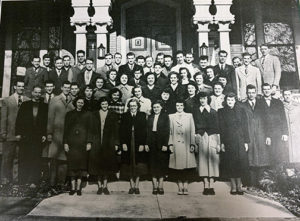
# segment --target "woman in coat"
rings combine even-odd
[[[104,88],[105,83],[106,83],[104,78],[100,76],[99,76],[95,79],[95,83],[93,91],[93,96],[94,100],[98,101],[101,97],[106,97],[108,95],[109,91],[109,90]]]
[[[148,117],[147,126],[147,144],[150,149],[150,171],[152,176],[153,188],[153,194],[159,194],[163,195],[164,191],[163,186],[164,176],[167,175],[169,162],[168,140],[169,136],[170,129],[169,122],[169,118],[167,114],[162,112],[163,105],[161,101],[155,101],[152,105],[153,113]]]
[[[130,185],[129,194],[140,194],[139,185],[139,180],[140,176],[147,173],[147,159],[148,155],[147,153],[149,150],[147,146],[145,147],[146,143],[147,127],[146,113],[139,111],[140,105],[139,101],[135,98],[133,98],[128,101],[128,111],[122,115],[121,121],[120,132],[120,144],[122,145],[121,164],[121,176],[128,177],[130,181]]]
[[[142,87],[143,96],[151,100],[151,102],[153,102],[159,99],[160,97],[161,92],[161,88],[158,86],[156,84],[157,79],[155,73],[149,72],[145,74],[145,78],[147,83],[147,85]]]
[[[177,178],[178,182],[178,195],[188,195],[188,182],[196,167],[196,160],[194,152],[195,148],[195,127],[193,117],[191,113],[184,113],[184,101],[179,99],[176,103],[176,107],[177,113],[169,115],[170,121],[170,129],[169,144],[171,153],[169,163],[169,168],[173,170],[174,174]]]
[[[67,157],[68,167],[68,174],[71,178],[71,190],[69,194],[72,195],[77,191],[77,195],[81,195],[81,179],[87,175],[87,166],[88,152],[91,148],[92,139],[91,126],[91,122],[90,113],[84,110],[85,99],[81,97],[78,97],[72,102],[76,109],[67,113],[65,120],[64,135],[63,144],[64,142],[64,149],[66,153]],[[78,184],[75,186],[76,182]]]
[[[198,91],[197,86],[195,82],[189,82],[191,83],[187,84],[187,91],[189,96],[185,101],[185,112],[189,113],[193,113],[194,109],[198,106],[199,101],[197,100],[196,95]]]
[[[219,129],[217,112],[209,106],[211,100],[209,95],[201,91],[197,96],[201,107],[196,108],[193,114],[195,124],[196,142],[198,149],[196,156],[197,160],[197,167],[198,175],[204,178],[204,188],[203,195],[215,195],[214,186],[214,179],[219,176],[219,158],[220,144]]]
[[[235,93],[229,93],[225,98],[225,104],[224,108],[218,110],[218,115],[220,132],[221,146],[221,150],[225,153],[222,153],[222,171],[224,177],[230,178],[231,182],[231,194],[235,195],[236,194],[243,195],[242,187],[241,178],[247,171],[247,154],[249,139],[248,124],[246,115],[244,111],[240,106],[236,104],[237,99]]]
[[[107,187],[108,177],[110,175],[115,175],[119,171],[119,167],[118,163],[117,154],[119,143],[119,128],[118,124],[119,116],[111,110],[108,110],[108,98],[102,97],[99,101],[100,110],[92,113],[94,125],[93,126],[94,141],[89,157],[89,174],[97,176],[98,184],[98,189],[97,194],[99,195],[103,193],[108,196],[110,193]]]

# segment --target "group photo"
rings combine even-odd
[[[0,5],[0,55],[1,91],[0,148],[1,152],[0,195],[7,202],[1,211],[10,218],[19,216],[9,214],[8,204],[26,198],[32,203],[24,217],[29,220],[52,216],[62,219],[74,217],[122,218],[176,218],[225,217],[229,218],[262,217],[296,217],[300,215],[300,191],[299,187],[300,167],[300,103],[298,62],[300,58],[300,20],[296,1],[268,0],[248,2],[241,0],[206,1],[148,0],[108,1],[47,0],[43,1],[3,1]],[[158,215],[150,212],[150,205],[155,198]],[[193,203],[192,198],[198,211],[191,212],[187,205]],[[172,206],[176,199],[188,208]],[[225,205],[224,210],[214,215],[214,210]],[[70,212],[67,208],[82,208],[80,212]],[[40,12],[29,16],[26,10]],[[13,8],[18,13],[15,19],[12,15]],[[119,207],[119,202],[124,202],[123,211]],[[57,210],[56,204],[61,203],[61,208]],[[90,204],[98,205],[91,210]]]

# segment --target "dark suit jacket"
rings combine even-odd
[[[36,119],[36,123],[34,125],[33,110],[33,105],[34,103],[31,99],[30,101],[26,101],[22,103],[19,110],[16,121],[16,135],[21,135],[23,140],[27,142],[32,142],[33,140],[37,141],[37,139],[41,141],[41,136],[46,136],[46,132],[48,115],[48,105],[42,102],[38,102],[38,111]]]
[[[237,92],[237,83],[235,73],[235,68],[231,65],[226,64],[225,67],[226,68],[222,71],[219,66],[219,64],[218,63],[215,67],[214,65],[214,73],[217,78],[220,74],[225,74],[227,77],[227,85],[229,85],[232,90],[236,95]]]
[[[169,81],[168,77],[167,77],[162,73],[161,72],[160,77],[158,77],[155,84],[161,89],[163,90],[164,89],[169,85]]]
[[[79,88],[82,89],[86,86],[84,74],[85,74],[85,71],[81,72],[81,73],[77,75],[77,83],[79,84]],[[90,82],[90,84],[94,85],[95,81],[95,80],[99,75],[100,77],[100,75],[93,71],[92,74]]]
[[[24,83],[25,81],[25,95],[29,97],[31,97],[31,93],[33,89],[34,86],[37,85],[43,86],[45,81],[48,79],[48,73],[46,69],[42,67],[39,68],[37,73],[32,66],[31,67],[26,69]]]
[[[142,86],[140,87],[146,86],[146,82],[145,81],[141,79],[139,80],[139,84],[136,84],[134,78],[130,78],[132,79],[129,79],[128,84],[131,86],[135,86],[133,87],[138,86]]]
[[[55,86],[54,93],[55,95],[59,95],[61,92],[61,87],[63,82],[68,80],[68,72],[64,69],[61,70],[61,73],[59,77],[56,70],[57,69],[53,69],[53,70],[49,72],[48,77],[49,75],[48,79],[53,81]]]
[[[119,68],[119,77],[120,75],[120,74],[124,73],[127,74],[129,79],[134,77],[134,73],[137,69],[142,68],[138,65],[136,64],[135,63],[133,68],[132,71],[129,67],[128,63],[124,64],[126,65],[121,65]]]

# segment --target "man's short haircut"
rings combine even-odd
[[[53,84],[54,86],[54,81],[52,80],[46,80],[44,83],[45,87],[47,84]]]
[[[109,99],[106,97],[101,97],[98,102],[98,103],[100,107],[102,103],[105,102],[109,103]]]
[[[218,78],[218,79],[221,78],[225,78],[228,82],[228,78],[226,74],[223,73],[219,75]]]
[[[32,61],[36,58],[38,58],[40,61],[40,59],[39,55],[33,55],[32,60]]]
[[[135,58],[135,54],[132,52],[128,52],[126,56],[128,58],[130,56],[134,56]]]
[[[176,52],[176,56],[180,54],[184,55],[183,51],[179,50]]]
[[[263,83],[262,86],[262,88],[267,86],[271,88],[273,87],[268,83]]]
[[[89,84],[85,86],[82,91],[84,92],[86,89],[90,89],[93,90],[93,85],[91,84]]]
[[[68,55],[64,55],[63,57],[63,61],[65,58],[70,58],[70,59],[72,58]]]
[[[172,58],[170,59],[173,60],[173,57],[170,55],[164,55],[164,59],[168,58]]]
[[[42,90],[43,87],[41,85],[37,84],[36,83],[33,87],[32,91],[34,91],[35,88],[38,88]]]
[[[153,57],[149,55],[148,54],[145,58],[146,61],[148,58],[152,58],[151,59],[153,62]]]
[[[71,82],[69,81],[63,81],[62,83],[62,87],[65,85],[71,85]]]
[[[156,57],[156,58],[160,56],[165,56],[164,53],[160,52],[159,52]]]
[[[242,60],[241,59],[239,56],[236,56],[232,58],[232,62],[236,59]]]
[[[113,55],[110,53],[106,53],[105,56],[105,58],[109,56],[111,56],[113,59]]]
[[[194,57],[193,53],[191,52],[186,52],[186,55],[192,55]]]
[[[79,50],[75,53],[78,55],[79,53],[83,53],[85,56],[85,51],[81,50]]]
[[[208,56],[204,55],[202,55],[201,57],[200,55],[200,60],[207,60],[208,62]]]
[[[136,57],[136,61],[141,60],[141,59],[145,61],[145,57],[141,55],[140,55]]]
[[[138,71],[140,71],[143,76],[144,73],[143,68],[140,66],[136,66],[136,69],[134,73]]]
[[[77,86],[79,89],[79,84],[76,82],[72,82],[71,84],[71,88],[73,86]]]
[[[24,84],[25,84],[24,80],[20,78],[18,78],[15,80],[13,85],[16,86],[18,82],[20,82]]]
[[[228,52],[224,50],[220,50],[218,53],[219,57],[221,54],[226,54],[227,57],[228,53]]]
[[[122,57],[121,53],[117,52],[114,54],[114,58],[117,56],[115,55],[120,55],[121,59]]]
[[[249,56],[251,57],[250,53],[246,52],[245,51],[242,55],[242,57]]]
[[[268,45],[264,43],[260,45],[260,48],[264,46],[265,47],[269,48],[269,45]]]
[[[43,58],[42,56],[43,60],[46,58],[52,59],[51,58],[49,54],[45,54],[44,56],[43,54]]]
[[[256,86],[252,85],[254,84],[250,84],[246,86],[246,91],[250,90],[251,89],[255,89],[256,91]]]
[[[86,62],[88,60],[93,62],[94,64],[94,59],[92,57],[88,57],[87,59],[86,57]]]
[[[155,62],[153,66],[154,67],[158,65],[158,66],[163,67],[163,65],[161,63],[157,62]]]
[[[64,60],[59,56],[58,55],[55,59],[55,63],[57,60]]]

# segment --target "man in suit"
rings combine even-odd
[[[64,69],[63,68],[63,59],[60,57],[56,57],[55,60],[55,69],[49,72],[49,77],[48,79],[54,82],[55,87],[54,92],[55,95],[57,95],[61,93],[62,82],[67,81],[68,77],[68,72]]]
[[[191,77],[192,79],[194,75],[194,74],[200,71],[200,67],[197,64],[193,63],[194,59],[193,54],[191,52],[187,52],[189,53],[186,53],[185,59],[188,69],[192,71],[191,73],[190,71]]]
[[[78,50],[76,54],[77,54],[77,61],[76,66],[75,64],[72,68],[73,77],[72,75],[72,80],[69,82],[76,82],[77,80],[77,76],[83,71],[84,71],[86,63],[85,65],[85,51],[81,50]]]
[[[156,80],[155,85],[159,87],[160,89],[164,89],[168,86],[169,82],[169,80],[162,72],[162,67],[161,63],[156,62],[154,65],[154,72],[156,76]]]
[[[52,70],[51,63],[51,58],[49,54],[45,54],[44,56],[43,54],[43,60],[42,58],[43,62],[43,65],[40,65],[48,71],[46,72],[50,72]]]
[[[119,67],[121,66],[122,59],[122,55],[121,54],[117,52],[117,53],[114,54],[114,64],[117,71],[119,71]]]
[[[111,70],[112,69],[116,69],[116,67],[113,63],[112,60],[113,62],[113,55],[111,53],[107,53],[105,56],[105,62],[104,66],[100,67],[96,70],[97,73],[106,80],[107,80],[107,72]]]
[[[20,80],[17,80],[14,85],[15,93],[8,97],[4,99],[2,103],[1,114],[1,131],[3,142],[2,158],[1,173],[1,184],[7,184],[13,182],[13,163],[17,153],[17,140],[15,132],[15,126],[17,115],[19,108],[24,101],[29,100],[29,98],[24,95],[24,81]]]
[[[80,89],[83,89],[86,85],[90,85],[90,84],[94,85],[96,78],[100,75],[93,71],[94,63],[94,62],[93,58],[87,58],[86,61],[86,67],[84,71],[80,73],[77,77],[77,82],[79,86]]]
[[[262,82],[261,81],[261,75],[259,69],[255,67],[250,64],[251,60],[251,56],[250,54],[246,52],[247,53],[243,53],[243,60],[244,64],[241,66],[235,69],[236,78],[237,84],[237,94],[238,100],[242,101],[246,99],[247,98],[246,89],[247,85],[251,84],[255,86],[257,89],[258,94],[261,95],[262,94],[261,89]]]
[[[144,67],[146,62],[145,59],[145,57],[141,55],[139,55],[136,59],[137,66],[138,65],[142,67]]]
[[[236,56],[232,58],[232,63],[234,67],[234,68],[238,68],[238,67],[242,66],[243,63],[242,62],[241,58]]]
[[[265,82],[262,86],[263,96],[263,100],[265,115],[266,122],[267,126],[266,131],[266,145],[270,146],[271,150],[271,161],[274,166],[279,165],[283,162],[287,162],[288,160],[286,145],[283,143],[288,141],[288,126],[283,103],[278,99],[272,98],[272,86]]]
[[[124,73],[128,75],[128,79],[130,79],[134,77],[134,72],[138,69],[139,69],[140,66],[136,64],[135,63],[135,54],[133,52],[129,52],[129,54],[128,52],[126,56],[127,58],[127,63],[125,65],[121,65],[119,68],[119,74]]]
[[[80,90],[79,86],[77,82],[73,82],[71,83],[70,92],[70,96],[73,101],[78,95],[80,91]]]
[[[255,61],[255,65],[258,67],[261,72],[263,83],[267,83],[271,85],[272,87],[272,95],[274,95],[279,88],[279,84],[281,76],[281,67],[279,57],[275,56],[269,54],[269,49],[268,45],[264,44],[263,43],[260,47],[261,52],[263,56]]]
[[[206,56],[202,55],[201,57],[200,55],[199,66],[199,70],[203,75],[204,73],[204,75],[206,79],[206,69],[208,66],[208,56]]]
[[[19,141],[20,139],[20,145],[18,158],[19,162],[19,166],[18,170],[19,174],[19,184],[31,184],[30,187],[35,188],[39,181],[41,177],[42,161],[42,145],[46,140],[47,115],[48,113],[48,105],[40,100],[41,96],[42,90],[41,86],[34,86],[32,93],[32,100],[23,102],[19,110],[16,121],[16,136]]]
[[[45,93],[43,97],[41,98],[43,98],[43,102],[47,104],[49,104],[51,100],[55,95],[54,96],[54,91],[55,85],[54,87],[54,82],[50,80],[46,80],[48,81],[45,81],[44,86],[45,84]]]
[[[158,53],[156,57],[155,62],[160,63],[162,66],[163,68],[164,64],[164,55],[165,57],[164,53],[160,52],[161,53]]]
[[[31,63],[34,66],[26,69],[24,81],[25,85],[25,95],[29,97],[31,96],[31,92],[35,84],[36,85],[44,85],[44,81],[47,80],[48,74],[47,70],[44,68],[40,66],[40,57],[38,56],[34,56]]]
[[[170,73],[173,66],[173,57],[170,55],[165,55],[164,58],[164,66],[162,72],[167,78],[169,74]]]
[[[217,64],[214,68],[214,72],[217,77],[221,74],[223,74],[227,75],[228,85],[230,85],[230,86],[235,94],[237,93],[237,86],[235,72],[235,68],[231,65],[226,64],[227,57],[228,53],[226,51],[222,50],[220,50],[218,54],[219,58],[219,64]]]
[[[64,57],[63,55],[63,68],[68,74],[68,78],[67,80],[71,82],[72,82],[74,74],[73,71],[73,69],[75,68],[71,67],[71,57],[69,55],[65,55]]]
[[[185,57],[182,51],[178,51],[176,52],[176,56],[177,64],[173,67],[172,67],[171,71],[179,73],[179,69],[182,67],[184,67],[189,68],[187,69],[191,72],[189,73],[194,73],[194,69],[192,67],[188,66],[186,62],[185,61]]]
[[[48,115],[47,132],[47,139],[49,143],[49,149],[48,156],[51,160],[50,167],[50,184],[52,188],[52,192],[56,194],[55,185],[58,184],[57,188],[59,191],[61,187],[62,188],[65,181],[67,169],[66,162],[66,156],[63,147],[64,122],[66,113],[74,109],[70,95],[69,96],[71,83],[68,81],[64,81],[61,88],[62,93],[52,99],[49,105]]]
[[[139,86],[141,87],[146,85],[146,83],[143,78],[143,69],[144,68],[140,67],[136,70],[135,69],[134,76],[134,77],[130,79],[129,78],[128,84],[131,86]]]

